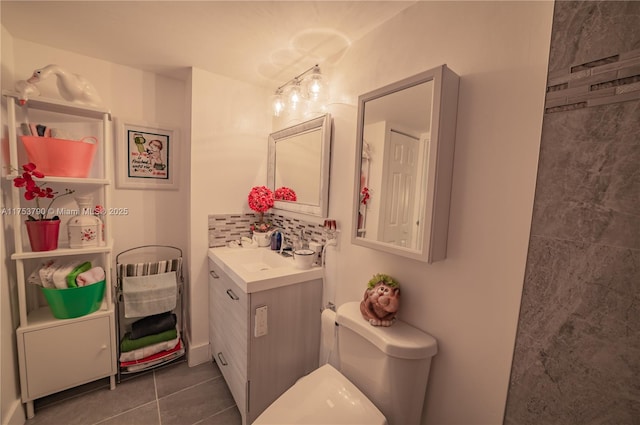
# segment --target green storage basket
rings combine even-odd
[[[96,311],[100,308],[103,298],[105,290],[106,281],[104,280],[99,282],[82,287],[61,289],[47,288],[41,287],[43,293],[55,318],[62,319],[66,319],[80,317]]]

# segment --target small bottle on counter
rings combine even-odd
[[[270,245],[271,250],[280,250],[282,242],[282,235],[280,231],[279,230],[275,230],[272,234],[271,236]]]

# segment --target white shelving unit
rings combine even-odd
[[[29,121],[92,133],[98,138],[98,149],[88,178],[48,177],[40,179],[55,189],[68,188],[75,190],[78,195],[92,194],[95,203],[103,205],[108,213],[101,217],[104,224],[104,243],[100,246],[73,249],[68,247],[66,221],[69,217],[61,217],[59,249],[52,251],[34,252],[30,250],[23,217],[16,213],[4,219],[12,219],[15,251],[10,258],[16,262],[20,324],[16,332],[22,400],[26,405],[28,418],[34,417],[34,400],[41,397],[105,377],[110,377],[111,390],[115,388],[117,371],[117,348],[114,307],[112,296],[111,277],[112,252],[111,223],[108,211],[111,199],[112,169],[112,122],[110,112],[106,109],[86,107],[56,99],[39,98],[31,99],[23,106],[19,105],[17,93],[3,92],[7,107],[10,165],[16,169],[29,161],[18,138],[19,122]],[[106,275],[105,295],[100,310],[85,316],[69,319],[58,319],[53,316],[48,305],[44,302],[37,286],[27,284],[27,276],[41,264],[43,260],[60,257],[91,262],[104,268]],[[11,199],[12,212],[26,205],[20,189],[12,186]],[[71,209],[75,206],[72,195],[57,200],[63,202]],[[5,178],[12,180],[19,175],[14,171]]]

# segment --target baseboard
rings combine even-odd
[[[25,412],[22,403],[20,399],[15,399],[11,404],[6,416],[2,418],[2,425],[25,425],[26,419]]]
[[[188,345],[188,363],[189,367],[196,366],[210,361],[209,346],[208,342],[204,344],[195,345],[189,342]]]

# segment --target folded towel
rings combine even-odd
[[[180,350],[182,346],[180,339],[178,337],[178,342],[169,348],[170,349],[160,351],[156,353],[143,357],[144,358],[128,361],[122,361],[121,359],[120,366],[123,367],[132,366],[132,365],[149,363],[150,362],[164,358],[171,354]]]
[[[66,277],[67,285],[69,288],[78,287],[76,280],[77,276],[82,273],[86,272],[92,268],[91,262],[84,262],[72,270]]]
[[[181,340],[179,336],[175,338],[170,340],[164,341],[129,351],[120,353],[119,361],[123,362],[139,360],[157,353],[167,350],[169,350],[173,347]]]
[[[42,286],[46,288],[56,288],[56,287],[53,281],[53,275],[54,271],[60,267],[60,263],[56,260],[52,260],[42,265],[38,272],[42,283]]]
[[[41,276],[41,272],[42,270],[52,266],[55,262],[55,260],[48,260],[44,262],[30,274],[27,280],[28,283],[37,285],[44,286],[44,283]]]
[[[105,280],[105,272],[103,268],[99,266],[97,266],[79,274],[76,278],[76,284],[81,287],[96,283]]]
[[[159,314],[146,317],[131,324],[130,338],[135,339],[172,329],[176,326],[177,320],[176,314],[169,312]]]
[[[184,348],[181,348],[177,351],[169,354],[165,357],[151,361],[140,364],[130,366],[126,367],[127,372],[136,372],[141,371],[160,364],[167,363],[172,360],[174,360],[182,356],[185,352]]]
[[[123,289],[124,311],[126,318],[141,317],[157,314],[173,310],[176,306],[177,296],[177,282],[175,270],[171,272],[142,276],[125,276],[123,279]]]
[[[83,263],[78,261],[72,261],[59,265],[53,272],[51,278],[55,287],[59,289],[65,289],[69,287],[67,281],[67,276],[75,269]]]
[[[129,333],[126,333],[120,343],[121,352],[126,352],[161,342],[170,340],[175,339],[178,335],[177,327],[173,329],[156,334],[147,336],[137,339],[131,339]]]

